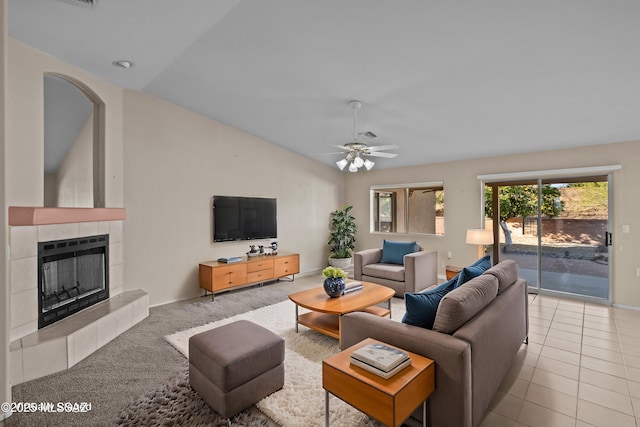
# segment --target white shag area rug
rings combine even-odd
[[[191,336],[241,319],[252,321],[285,338],[285,383],[283,388],[260,401],[255,405],[279,425],[287,427],[310,426],[323,426],[325,418],[325,394],[322,384],[321,362],[328,357],[339,352],[337,340],[318,333],[300,325],[299,333],[295,333],[295,306],[291,301],[288,300],[197,327],[167,335],[165,339],[188,359],[188,341]],[[332,395],[330,401],[330,425],[351,426],[378,426],[379,424]],[[392,298],[392,316],[394,320],[400,321],[405,311],[404,300]]]

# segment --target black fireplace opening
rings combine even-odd
[[[39,316],[38,321],[39,329],[51,324],[99,302],[109,298],[108,256],[109,250],[109,235],[104,235],[94,236],[38,243]]]

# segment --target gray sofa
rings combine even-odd
[[[435,390],[428,400],[428,425],[439,427],[475,427],[479,425],[500,384],[509,370],[514,358],[528,334],[528,302],[526,282],[518,276],[517,264],[507,259],[447,294],[438,305],[434,329],[447,330],[451,333],[439,332],[360,312],[344,315],[342,322],[342,336],[344,349],[370,337],[430,358],[435,361]],[[479,298],[468,291],[478,294],[477,289],[491,289],[494,294]],[[417,410],[406,423],[412,424],[421,419],[421,410]],[[468,306],[482,304],[475,315]]]
[[[380,263],[382,256],[382,248],[362,250],[354,254],[354,279],[375,283],[395,289],[395,297],[403,297],[405,292],[419,292],[437,284],[437,252],[428,252],[421,250],[404,256],[404,265]]]

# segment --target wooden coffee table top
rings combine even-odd
[[[366,308],[388,300],[394,296],[395,292],[393,289],[384,286],[362,281],[363,286],[362,290],[349,293],[336,298],[329,297],[325,292],[323,287],[315,288],[308,290],[295,293],[289,295],[289,299],[299,306],[317,312],[331,314],[344,314],[356,311],[360,311]]]

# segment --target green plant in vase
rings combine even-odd
[[[334,211],[330,214],[330,238],[327,243],[330,246],[329,263],[332,266],[340,267],[344,269],[349,268],[351,264],[351,259],[355,246],[357,226],[355,219],[350,213],[353,207],[349,205],[341,209]]]
[[[325,291],[329,296],[333,298],[341,296],[345,288],[345,282],[344,280],[347,276],[346,272],[339,268],[330,266],[323,269],[322,273],[325,278],[323,285]]]

